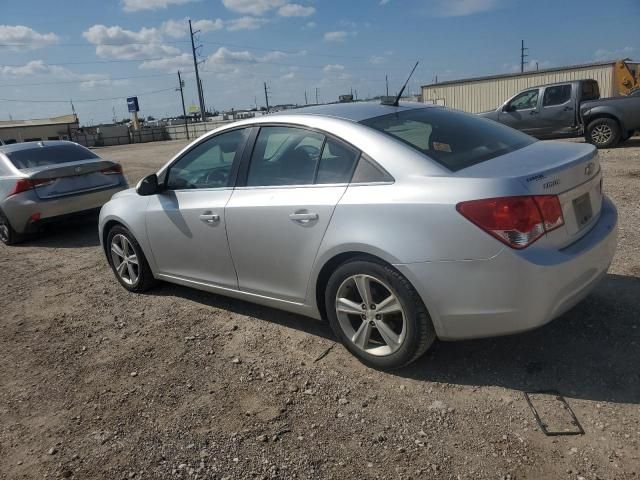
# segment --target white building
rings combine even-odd
[[[527,88],[546,84],[583,79],[594,79],[599,83],[601,97],[617,96],[619,82],[617,76],[619,65],[616,61],[609,61],[538,70],[521,73],[506,74],[447,81],[422,86],[422,95],[424,103],[434,103],[469,112],[476,113],[495,109],[515,94]],[[629,69],[637,73],[639,64],[626,62]]]
[[[71,139],[71,133],[77,129],[79,125],[77,116],[74,114],[44,119],[0,121],[0,140],[7,144],[24,142],[29,141],[52,140],[66,140]]]

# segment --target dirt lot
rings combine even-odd
[[[21,246],[0,249],[3,288],[0,301],[0,478],[230,478],[423,478],[638,479],[640,471],[640,139],[632,139],[622,148],[601,152],[606,191],[620,208],[619,249],[609,275],[596,292],[576,308],[542,329],[518,336],[456,343],[438,343],[421,361],[392,374],[367,369],[334,342],[327,324],[285,313],[168,284],[146,295],[128,294],[115,280],[99,247],[95,218],[60,226]],[[547,437],[539,429],[522,392],[551,388],[564,394],[586,432],[580,436]],[[170,142],[100,149],[99,154],[122,162],[132,184],[164,163],[184,143]],[[556,406],[547,415],[567,415]]]

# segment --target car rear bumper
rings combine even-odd
[[[485,260],[449,261],[403,264],[396,266],[413,284],[419,292],[431,314],[438,336],[445,340],[453,340],[503,335],[529,330],[543,325],[570,309],[588,295],[605,275],[614,256],[617,242],[617,211],[612,202],[605,198],[599,220],[587,234],[571,245],[560,250],[545,251],[518,251],[506,248],[492,258]]]
[[[43,224],[72,215],[99,209],[116,193],[129,187],[126,182],[115,187],[86,193],[44,200],[40,199],[32,189],[5,199],[2,205],[2,209],[16,233],[30,233],[36,231]]]

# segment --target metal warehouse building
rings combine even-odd
[[[74,114],[44,119],[22,120],[0,121],[0,140],[7,144],[31,141],[50,140],[65,140],[71,138],[72,130],[78,129],[78,117]]]
[[[517,93],[527,88],[552,83],[583,79],[594,79],[599,83],[601,97],[619,96],[618,80],[620,65],[624,65],[637,74],[639,63],[611,61],[537,70],[520,73],[488,76],[441,82],[422,86],[422,98],[425,103],[434,103],[469,112],[476,113],[495,109]]]

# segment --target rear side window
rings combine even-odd
[[[456,171],[522,148],[533,143],[535,139],[525,134],[496,122],[460,112],[433,107],[410,110],[364,120],[361,123],[403,142],[451,171]]]
[[[596,81],[586,81],[582,83],[582,100],[585,101],[592,100],[596,100],[600,98],[599,87]]]
[[[327,139],[324,146],[317,174],[315,184],[349,183],[353,170],[358,157],[358,151],[332,139]]]
[[[551,106],[560,105],[565,103],[570,100],[571,96],[571,84],[563,85],[550,87],[546,87],[543,99],[543,107]]]
[[[66,144],[62,145],[52,145],[41,147],[37,147],[5,153],[16,168],[20,169],[37,168],[35,167],[61,164],[69,162],[100,158],[87,148],[75,144]]]

